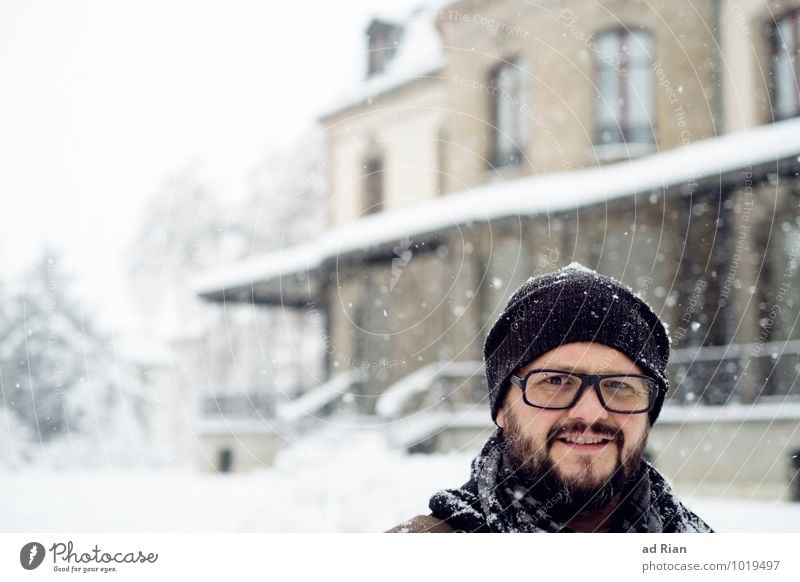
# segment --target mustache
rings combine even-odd
[[[617,444],[621,445],[623,441],[623,436],[622,431],[613,427],[599,423],[590,424],[581,422],[576,422],[551,429],[548,434],[547,439],[548,445],[551,445],[560,437],[567,434],[589,434],[599,436],[607,437]]]

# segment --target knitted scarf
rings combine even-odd
[[[501,433],[499,429],[489,439],[478,456],[473,460],[470,480],[460,488],[440,491],[431,498],[429,505],[434,517],[444,520],[455,529],[464,532],[574,532],[575,530],[558,522],[548,511],[553,507],[530,493],[533,485],[516,471],[504,450]],[[713,532],[712,528],[679,501],[664,478],[648,461],[643,460],[640,474],[622,493],[621,505],[615,511],[608,531],[638,533]]]

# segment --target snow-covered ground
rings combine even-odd
[[[109,469],[82,471],[51,471],[31,468],[0,474],[0,531],[154,531],[307,531],[382,531],[413,515],[426,512],[427,500],[435,489],[460,485],[467,477],[471,454],[407,455],[388,449],[380,436],[367,430],[338,428],[315,434],[280,454],[274,467],[246,474],[226,475],[200,474],[185,470]],[[716,500],[689,498],[684,501],[720,532],[800,532],[800,503],[775,502],[759,500]]]

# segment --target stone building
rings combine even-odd
[[[381,416],[394,443],[414,451],[477,447],[490,424],[480,360],[484,335],[512,291],[527,278],[576,261],[618,278],[645,297],[672,329],[672,388],[664,412],[651,437],[650,457],[677,485],[692,493],[778,497],[792,496],[790,454],[800,447],[800,352],[798,254],[800,247],[800,89],[800,1],[641,2],[628,0],[541,2],[463,0],[416,11],[403,21],[376,18],[369,27],[365,80],[320,119],[327,144],[325,225],[305,244],[209,276],[198,292],[212,301],[242,301],[313,313],[324,342],[325,382],[350,373],[341,391],[360,412]]]

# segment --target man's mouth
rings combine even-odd
[[[561,436],[556,439],[557,441],[574,450],[587,452],[598,451],[603,449],[614,442],[613,438],[601,436]]]

